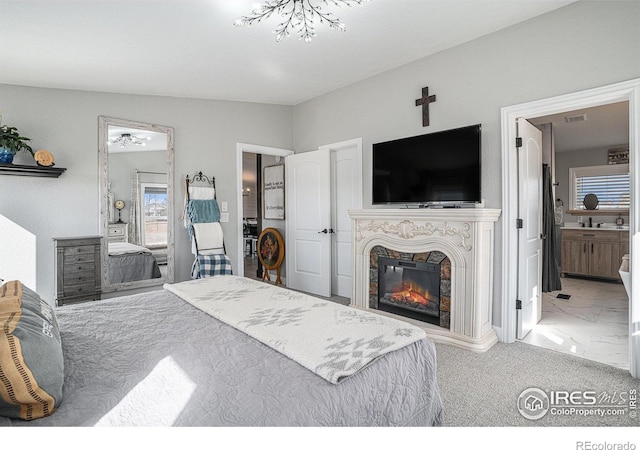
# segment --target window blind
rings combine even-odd
[[[592,193],[598,197],[599,202],[598,209],[623,208],[629,208],[630,202],[630,177],[627,172],[626,174],[598,175],[584,175],[575,177],[576,207],[583,209],[582,201],[585,195]]]

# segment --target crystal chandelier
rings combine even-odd
[[[146,145],[144,141],[150,140],[150,137],[140,137],[134,136],[129,133],[124,133],[119,136],[109,140],[109,144],[118,144],[120,147],[124,148],[131,144],[139,146],[143,146]]]
[[[275,28],[276,40],[279,42],[296,30],[300,38],[309,43],[315,35],[314,20],[318,20],[322,23],[327,22],[330,28],[342,31],[346,30],[344,23],[330,12],[323,12],[321,3],[327,5],[332,4],[339,7],[343,5],[350,7],[354,4],[360,5],[367,0],[267,0],[265,4],[253,10],[250,15],[242,17],[235,22],[235,26],[252,25],[270,17],[274,13],[279,14],[284,20]]]

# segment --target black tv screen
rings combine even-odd
[[[373,144],[373,204],[456,204],[481,202],[481,125],[475,125],[391,141]]]

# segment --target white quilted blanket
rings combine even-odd
[[[334,384],[357,372],[381,356],[426,337],[425,332],[419,328],[403,322],[372,313],[348,307],[329,301],[246,278],[234,276],[218,276],[172,284],[165,284],[164,288],[174,293],[200,310],[264,343]]]

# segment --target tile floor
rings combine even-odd
[[[628,322],[628,313],[629,301],[623,285],[614,283],[566,277],[562,281],[563,290],[543,293],[542,319],[522,341],[523,342],[596,361],[625,369],[629,369]],[[555,298],[560,293],[572,295],[569,301]]]

